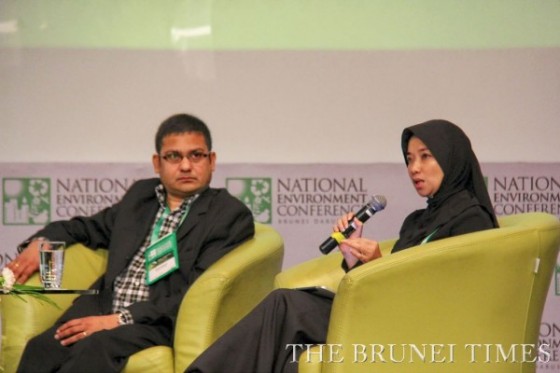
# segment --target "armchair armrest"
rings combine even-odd
[[[281,269],[283,258],[283,241],[281,237],[271,226],[255,223],[255,236],[241,245],[215,263],[202,274],[185,295],[178,314],[174,345],[175,365],[175,371],[182,371],[203,351],[214,341],[244,316],[262,300],[273,288],[273,278]]]
[[[339,284],[345,273],[341,266],[343,258],[341,253],[338,251],[324,256],[318,257],[285,270],[278,274],[275,279],[274,288],[294,288],[312,286],[324,286],[336,293]],[[393,239],[380,242],[380,248],[383,256],[388,256],[396,240]]]

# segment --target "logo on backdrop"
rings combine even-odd
[[[550,358],[547,364],[538,364],[540,369],[547,370],[558,372],[560,369],[560,326],[554,322],[542,322],[540,326],[539,335],[539,345],[548,345],[550,349]]]
[[[120,201],[122,197],[135,180],[130,178],[112,178],[108,177],[98,178],[83,177],[85,178],[57,178],[54,186],[54,190],[56,206],[53,207],[53,215],[60,219],[67,219],[76,216],[90,216]]]
[[[50,222],[50,215],[51,199],[50,201],[51,182],[50,178],[3,178],[3,225],[43,225]]]
[[[89,216],[119,201],[128,188],[136,180],[127,178],[3,178],[3,225],[45,225],[52,220],[67,219],[76,216]]]
[[[339,217],[346,213],[358,211],[364,204],[368,202],[371,198],[362,178],[343,177],[339,178],[323,177],[302,177],[300,178],[280,178],[277,182],[277,193],[275,200],[277,204],[276,211],[279,224],[331,224]]]
[[[358,211],[371,197],[363,184],[363,178],[336,178],[322,177],[280,178],[275,181],[276,186],[274,197],[272,193],[272,178],[257,178],[235,177],[226,179],[226,187],[230,193],[239,199],[252,211],[256,221],[263,223],[271,223],[275,217],[275,223],[282,224],[295,225],[312,223],[317,224],[331,223],[337,218],[345,213]]]
[[[260,223],[268,224],[272,222],[272,182],[271,178],[226,178],[226,187],[231,194],[243,202],[253,213],[255,220]]]
[[[530,212],[544,212],[560,216],[560,179],[550,176],[504,176],[502,177],[493,177],[489,186],[492,190],[491,195],[495,210],[497,215],[507,215]]]

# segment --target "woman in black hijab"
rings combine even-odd
[[[398,241],[391,252],[395,252],[421,243],[423,239],[433,232],[430,241],[438,239],[495,227],[498,225],[477,158],[472,149],[470,141],[463,131],[453,123],[443,120],[432,120],[405,129],[402,135],[401,146],[409,172],[410,177],[414,184],[415,177],[409,153],[409,144],[412,138],[418,138],[427,148],[442,169],[444,177],[438,190],[432,195],[427,195],[427,208],[413,212],[405,220],[401,228]]]
[[[498,227],[497,222],[479,165],[468,138],[460,128],[450,122],[442,120],[433,120],[404,129],[402,136],[402,149],[410,178],[418,194],[427,198],[427,207],[413,212],[406,218],[401,228],[399,238],[392,249],[392,253],[431,241],[467,233]],[[205,373],[222,372],[236,373],[259,372],[297,372],[297,362],[293,358],[293,349],[286,346],[297,344],[314,344],[325,343],[332,302],[331,298],[299,290],[279,289],[268,295],[255,309],[214,343],[187,368],[186,373],[201,372]],[[361,237],[361,223],[355,219],[358,229],[339,245],[344,257],[343,268],[349,270],[381,256],[377,241]],[[333,230],[338,231],[345,230],[353,214],[349,214],[339,219]]]

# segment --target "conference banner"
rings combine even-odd
[[[410,211],[425,206],[425,200],[417,196],[409,180],[403,164],[374,164],[219,164],[212,180],[213,187],[225,187],[252,210],[256,221],[271,225],[280,232],[285,242],[284,268],[320,256],[319,245],[328,237],[337,218],[348,211],[357,211],[375,195],[383,195],[387,200],[386,208],[372,217],[364,226],[364,236],[382,240],[396,237],[402,220]],[[78,215],[91,215],[119,201],[128,188],[138,179],[156,176],[150,165],[137,163],[91,163],[87,164],[69,163],[0,163],[2,203],[0,233],[1,238],[0,267],[16,257],[15,246],[49,222],[68,219]],[[541,211],[560,216],[560,163],[489,163],[482,166],[489,192],[498,216],[527,212]],[[560,267],[557,263],[552,280],[540,330],[540,343],[550,346],[549,362],[538,363],[539,372],[560,371]]]

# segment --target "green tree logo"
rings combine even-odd
[[[268,224],[272,222],[272,183],[271,178],[226,178],[226,187],[230,193],[243,202],[253,213],[255,220],[260,223]]]
[[[3,225],[43,225],[50,222],[50,209],[51,203],[50,198],[51,190],[49,178],[3,178]]]

